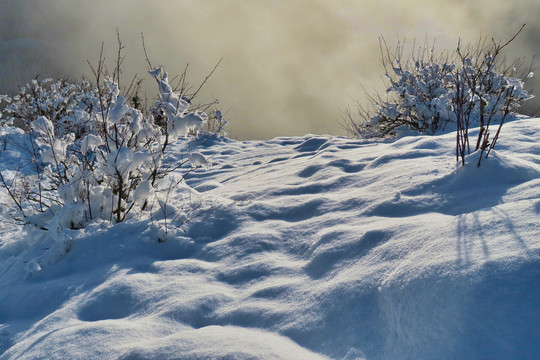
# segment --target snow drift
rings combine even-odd
[[[407,137],[393,141],[376,142],[312,135],[243,142],[214,137],[207,139],[199,154],[212,159],[210,168],[193,170],[186,179],[192,189],[192,200],[213,204],[211,209],[169,234],[164,243],[150,221],[132,220],[112,226],[97,222],[82,230],[65,230],[61,235],[72,240],[67,254],[54,247],[59,240],[32,226],[21,227],[10,221],[7,195],[1,196],[3,220],[0,224],[0,359],[443,359],[532,359],[540,355],[540,227],[537,220],[540,212],[540,121],[536,119],[508,122],[496,149],[478,169],[473,153],[465,167],[457,166],[452,152],[456,134]],[[177,143],[174,155],[199,146],[202,139]],[[2,153],[1,166],[8,168],[17,156],[16,148]]]

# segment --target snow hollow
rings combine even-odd
[[[81,230],[65,230],[72,241],[67,253],[58,250],[47,233],[29,225],[22,227],[11,220],[9,196],[1,194],[0,253],[0,359],[447,359],[537,359],[540,355],[540,119],[522,119],[505,124],[497,147],[478,168],[473,153],[464,167],[455,165],[455,134],[405,137],[398,140],[377,142],[326,136],[283,137],[267,141],[236,141],[220,137],[179,141],[169,162],[204,143],[199,152],[213,164],[190,173],[186,182],[191,188],[190,201],[204,203],[208,210],[173,232],[162,243],[149,221],[132,220],[112,226],[97,222]],[[0,159],[2,169],[9,172],[21,154],[8,144]],[[186,200],[171,194],[171,205],[181,209]],[[17,136],[16,130],[3,129],[3,136]]]

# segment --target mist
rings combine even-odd
[[[103,41],[106,57],[112,66],[117,50],[117,28],[125,45],[122,81],[128,83],[134,73],[144,77],[143,90],[151,101],[155,93],[152,81],[146,74],[147,67],[141,41],[143,32],[149,57],[154,65],[163,65],[170,74],[180,74],[189,63],[188,79],[195,88],[223,57],[221,64],[200,93],[199,101],[206,102],[216,98],[230,123],[229,136],[240,139],[259,139],[309,134],[345,134],[339,123],[344,108],[363,100],[367,91],[384,89],[382,80],[383,70],[380,64],[378,39],[381,34],[392,44],[397,39],[436,39],[438,49],[454,50],[459,38],[473,42],[482,36],[506,40],[526,22],[526,28],[507,50],[508,57],[538,58],[540,29],[537,18],[540,13],[540,2],[534,0],[511,2],[484,0],[477,1],[453,0],[437,1],[411,0],[398,2],[389,0],[366,1],[348,0],[121,0],[111,1],[47,0],[0,0],[0,92],[13,92],[22,84],[38,75],[42,77],[54,76],[76,80],[91,73],[87,61],[96,63]],[[537,98],[527,108],[527,112],[537,114],[540,102]],[[540,83],[537,76],[529,84],[529,89],[540,89]]]

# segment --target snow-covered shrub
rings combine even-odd
[[[404,57],[404,43],[399,43],[395,52],[390,51],[383,38],[380,44],[383,65],[385,69],[388,83],[385,96],[377,95],[368,97],[369,106],[359,105],[356,114],[351,111],[346,112],[345,126],[349,132],[362,137],[384,137],[400,135],[408,133],[433,134],[465,127],[479,126],[483,128],[496,118],[500,120],[510,112],[517,110],[523,101],[532,98],[524,88],[524,82],[531,73],[527,71],[522,77],[515,74],[515,66],[506,66],[501,58],[501,50],[505,47],[517,36],[519,32],[505,44],[482,41],[477,46],[469,46],[464,52],[459,45],[454,55],[441,52],[437,53],[433,45],[426,44],[418,50],[413,50],[408,58]]]
[[[456,117],[457,136],[456,147],[456,157],[461,159],[462,164],[465,164],[465,156],[471,152],[471,147],[474,151],[481,150],[478,165],[479,167],[485,151],[487,157],[496,144],[502,125],[509,114],[516,111],[524,101],[533,98],[524,88],[525,80],[533,76],[532,72],[528,71],[521,75],[516,77],[516,62],[510,66],[504,66],[504,59],[501,61],[501,53],[504,48],[511,43],[523,28],[523,26],[510,40],[503,44],[492,41],[491,45],[462,48],[459,42],[456,53],[457,53],[459,66],[454,76],[453,99],[453,106]],[[472,126],[480,128],[474,147],[469,144],[469,129]],[[499,123],[495,135],[491,138],[490,127],[495,121]]]
[[[390,84],[386,91],[391,96],[385,101],[376,101],[376,112],[365,125],[371,133],[376,132],[379,136],[398,135],[403,131],[412,130],[419,133],[434,134],[444,129],[448,123],[454,120],[454,115],[452,109],[452,92],[453,72],[456,66],[442,57],[436,59],[432,56],[427,59],[423,56],[418,58],[413,57],[403,64],[400,57],[393,58],[393,65],[391,69],[387,69],[386,76]]]
[[[226,128],[229,123],[226,119],[222,111],[216,108],[208,119],[203,127],[203,131],[213,135],[222,135],[226,136],[227,134]]]
[[[50,78],[39,81],[34,79],[21,88],[15,96],[3,96],[0,100],[7,103],[2,117],[4,122],[11,124],[14,120],[19,124],[27,126],[42,115],[54,123],[59,132],[73,132],[78,137],[89,131],[87,121],[80,118],[92,111],[92,107],[96,104],[97,94],[96,89],[89,82],[71,83],[65,80],[54,81]]]
[[[86,83],[72,84],[62,81],[47,85],[34,81],[16,96],[2,98],[9,104],[5,112],[9,118],[18,118],[24,122],[27,139],[19,145],[28,155],[29,163],[23,165],[11,176],[0,174],[0,183],[7,191],[26,221],[48,229],[55,228],[83,228],[95,218],[117,223],[151,209],[153,198],[172,168],[163,166],[162,161],[168,145],[191,132],[196,134],[207,119],[207,115],[200,111],[190,111],[189,103],[179,94],[173,91],[168,81],[168,76],[160,67],[150,73],[158,84],[159,98],[154,107],[163,114],[164,128],[157,125],[152,116],[145,116],[141,111],[130,106],[120,92],[118,83],[109,78],[93,87]]]
[[[165,148],[169,143],[174,142],[181,136],[184,136],[191,132],[197,133],[208,118],[207,114],[199,110],[196,110],[192,112],[188,111],[190,104],[189,99],[173,91],[168,80],[168,74],[162,72],[162,68],[160,67],[150,72],[158,84],[159,94],[159,98],[155,105],[150,111],[154,114],[159,114],[160,118],[159,122],[165,134],[163,146]]]

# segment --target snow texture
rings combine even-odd
[[[190,221],[169,219],[171,227],[165,229],[156,219],[132,220],[114,225],[97,221],[80,230],[45,231],[30,225],[22,227],[12,221],[8,196],[1,192],[0,253],[0,359],[458,359],[536,359],[540,353],[540,223],[540,119],[512,121],[504,127],[496,150],[476,168],[476,153],[469,156],[465,167],[455,166],[455,134],[407,137],[376,142],[315,135],[278,138],[266,141],[236,141],[214,136],[207,139],[185,139],[174,145],[170,161],[205,142],[199,152],[202,160],[212,157],[212,168],[193,170],[185,177],[193,195],[190,201],[213,205]],[[17,162],[18,150],[8,147],[0,156],[0,165],[7,174]],[[168,205],[179,209],[186,206],[185,202],[173,188]],[[1,134],[20,137],[20,132],[6,128]],[[86,139],[87,148],[98,146],[96,139]],[[187,164],[177,172],[184,175]],[[141,188],[139,196],[150,190]]]

